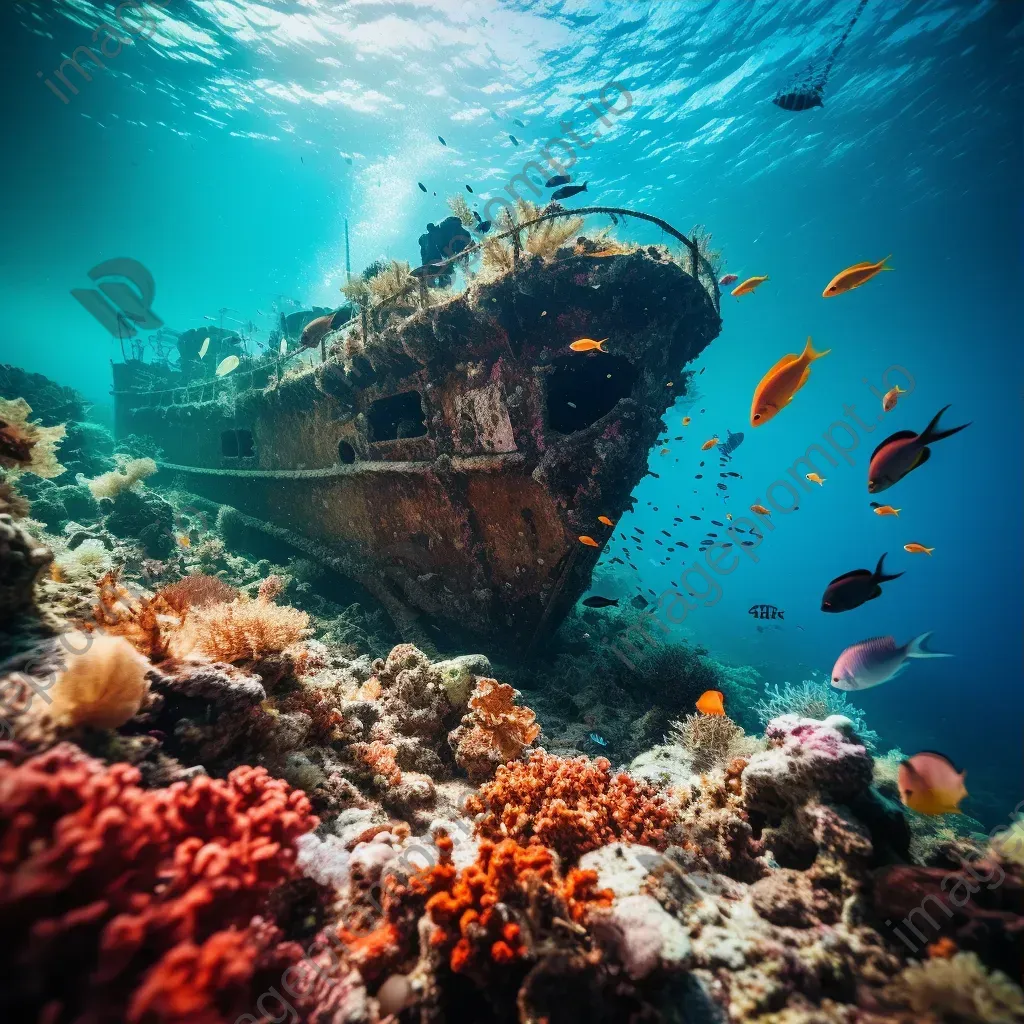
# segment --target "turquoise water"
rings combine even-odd
[[[0,359],[49,374],[104,406],[117,345],[69,294],[101,260],[130,256],[155,278],[154,312],[177,331],[236,317],[265,339],[281,311],[340,303],[348,220],[353,271],[383,256],[418,263],[417,236],[448,213],[443,199],[470,184],[480,209],[569,125],[586,143],[569,173],[589,185],[585,200],[657,214],[683,230],[705,224],[730,273],[770,275],[754,296],[722,299],[723,332],[698,362],[700,398],[682,400],[667,418],[670,454],[653,453],[630,525],[687,539],[691,562],[710,519],[745,510],[837,421],[861,418],[851,462],[821,463],[826,485],[799,489],[799,511],[778,514],[755,555],[718,580],[720,599],[691,613],[679,629],[727,661],[754,665],[772,682],[826,674],[845,645],[889,633],[900,643],[927,629],[953,659],[915,664],[898,680],[852,698],[891,746],[940,749],[968,771],[968,785],[993,807],[1021,799],[1021,529],[1021,7],[1014,3],[869,1],[835,64],[822,107],[796,113],[772,105],[771,96],[836,44],[856,3],[591,2],[209,3],[149,4],[153,35],[125,46],[63,101],[45,85],[67,55],[90,40],[114,5],[19,1],[4,10],[5,182],[1,191]],[[869,453],[889,432],[922,428],[948,402],[945,425],[972,422],[970,429],[935,445],[931,461],[878,499],[902,508],[899,520],[872,515],[865,479]],[[810,336],[830,352],[788,409],[762,428],[749,426],[750,396],[767,368]],[[839,616],[819,612],[822,590],[835,575],[874,564],[885,551],[889,571],[906,571],[877,601]],[[633,559],[640,574],[619,579],[622,594],[667,588],[683,566],[650,545]],[[895,269],[851,293],[824,301],[821,290],[844,266],[889,255]],[[719,498],[717,457],[698,453],[699,442],[728,428],[746,435],[732,462],[728,506]],[[786,611],[784,629],[759,632],[747,608],[771,603]],[[910,390],[883,420],[877,391],[898,382]],[[665,518],[693,512],[705,518],[679,530]],[[902,551],[913,540],[936,549],[932,557]],[[659,242],[660,232],[639,230],[628,239]]]

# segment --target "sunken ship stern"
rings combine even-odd
[[[684,367],[718,334],[721,319],[706,289],[657,248],[610,256],[573,255],[550,262],[524,255],[515,271],[442,302],[391,318],[380,330],[365,316],[361,328],[327,335],[325,349],[343,353],[301,373],[269,378],[265,387],[249,387],[242,372],[199,389],[199,400],[156,400],[121,383],[115,390],[120,430],[153,436],[165,452],[160,476],[208,499],[234,507],[248,519],[358,582],[383,602],[401,630],[426,616],[456,634],[467,631],[496,646],[529,646],[554,629],[587,587],[593,569],[612,533],[597,517],[616,519],[630,506],[666,409],[684,389]],[[608,338],[607,353],[573,353],[568,343],[581,337]],[[592,536],[600,547],[582,545],[579,536]]]

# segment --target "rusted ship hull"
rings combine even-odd
[[[555,627],[586,588],[601,549],[580,545],[580,535],[592,536],[603,546],[612,533],[596,517],[617,518],[631,506],[631,492],[646,471],[647,453],[663,428],[660,418],[685,385],[684,367],[717,335],[721,324],[714,301],[702,284],[654,249],[607,257],[574,255],[552,262],[526,258],[516,271],[448,301],[390,321],[378,334],[368,322],[345,360],[331,359],[304,374],[247,389],[244,377],[164,397],[136,392],[124,366],[115,385],[119,430],[153,436],[163,449],[162,478],[182,474],[187,489],[244,513],[365,586],[385,604],[401,627],[423,616],[502,645],[530,645]],[[579,337],[609,338],[608,355],[572,353],[567,345]]]

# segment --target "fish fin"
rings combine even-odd
[[[876,569],[873,575],[875,580],[879,583],[886,582],[897,579],[904,574],[903,572],[892,574],[886,574],[884,571],[884,559],[887,553],[883,553],[880,557],[877,564]]]
[[[813,347],[813,342],[811,336],[808,336],[802,356],[807,358],[809,363],[826,356],[831,350],[816,351]]]
[[[865,600],[872,600],[877,598],[882,595],[882,590],[880,586],[876,585],[873,593]]]
[[[843,580],[852,578],[870,576],[872,575],[869,570],[863,569],[859,569],[845,573],[831,581],[830,586]]]
[[[908,471],[915,469],[929,460],[931,452],[929,447],[924,447],[920,452]]]
[[[784,619],[784,611],[779,611],[778,616],[778,618],[783,619]]]
[[[902,430],[894,433],[881,442],[872,453],[872,459],[887,445],[892,441],[917,437],[917,433],[912,430]]]
[[[892,258],[892,254],[889,254],[881,261],[876,265],[880,271],[890,271],[895,269],[887,262]]]
[[[933,418],[925,429],[920,435],[922,444],[926,445],[938,440],[948,437],[962,430],[971,425],[971,422],[956,427],[944,430],[939,430],[938,427],[939,420],[942,415],[951,405],[947,404]]]
[[[774,364],[764,376],[763,380],[775,374],[797,358],[791,354],[786,354]]]
[[[906,654],[906,658],[934,658],[953,657],[953,655],[939,652],[934,652],[927,649],[926,644],[928,640],[932,635],[932,631],[928,631],[912,639],[907,645]]]

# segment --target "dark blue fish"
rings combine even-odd
[[[515,136],[510,134],[508,137],[513,144],[518,147],[519,143]]]
[[[522,120],[516,118],[512,121],[517,126],[525,129],[526,125]]]
[[[425,193],[428,191],[426,187],[422,182],[418,182],[417,184],[421,191]]]
[[[734,433],[728,430],[726,441],[718,446],[719,455],[721,459],[729,459],[734,451],[744,442],[744,435],[742,432]]]
[[[569,198],[587,190],[587,182],[580,186],[568,185],[558,189],[550,196],[553,201],[558,201]]]
[[[550,188],[555,188],[559,186],[568,184],[571,180],[571,176],[563,174],[553,176],[546,181],[545,187]]]
[[[784,611],[777,608],[776,606],[767,604],[755,604],[748,610],[748,614],[760,619],[784,619]]]
[[[819,86],[815,85],[805,89],[795,89],[789,92],[781,93],[773,98],[772,102],[781,108],[790,111],[797,112],[823,105],[821,90]]]
[[[472,188],[469,184],[466,184],[465,186],[468,192],[473,193],[474,190]]]
[[[439,142],[444,146],[448,146],[444,138],[439,135],[437,137]]]

